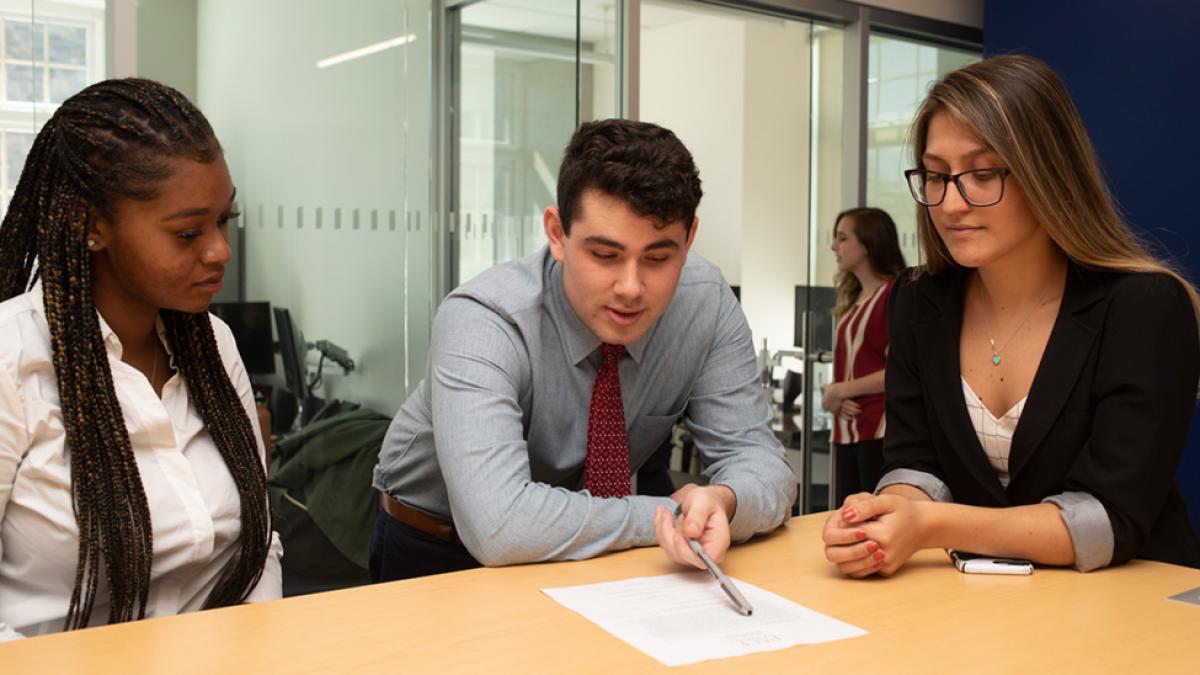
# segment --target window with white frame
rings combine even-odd
[[[0,0],[0,213],[6,208],[18,181],[36,133],[62,102],[88,85],[103,78],[105,71],[104,28],[105,0],[60,0],[56,2]]]

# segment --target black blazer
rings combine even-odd
[[[962,394],[959,348],[965,272],[953,271],[935,276],[904,273],[893,292],[889,312],[890,349],[886,372],[886,426],[883,473],[902,467],[931,473],[947,484],[955,502],[988,507],[1024,506],[1067,491],[1087,492],[1102,502],[1114,530],[1113,566],[1135,557],[1200,567],[1200,542],[1174,480],[1196,403],[1200,361],[1200,340],[1195,313],[1181,284],[1166,275],[1095,272],[1071,264],[1060,309],[1013,438],[1009,463],[1010,485],[1003,489],[976,436]]]

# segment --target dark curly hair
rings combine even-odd
[[[566,148],[560,168],[557,189],[558,206],[564,232],[569,234],[571,221],[578,216],[581,197],[590,188],[624,201],[635,214],[655,219],[657,228],[680,222],[690,231],[702,193],[698,170],[689,151],[672,131],[651,123],[620,119],[609,119],[584,123],[577,129]]]

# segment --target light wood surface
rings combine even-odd
[[[588,561],[478,570],[28,639],[0,646],[1,673],[441,673],[644,672],[985,673],[1048,672],[1195,673],[1200,663],[1200,608],[1168,600],[1168,596],[1200,586],[1200,570],[1141,561],[1084,575],[1071,570],[1041,568],[1027,578],[957,573],[941,551],[922,551],[894,578],[860,581],[841,578],[823,558],[819,535],[824,513],[794,519],[775,534],[732,549],[723,567],[729,574],[869,631],[863,637],[669,669],[543,595],[539,589],[676,572],[657,549],[639,549]]]

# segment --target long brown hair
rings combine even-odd
[[[148,599],[153,556],[152,519],[113,382],[91,287],[91,259],[86,242],[95,211],[111,218],[120,199],[152,200],[160,184],[172,175],[172,159],[214,162],[222,151],[206,119],[181,93],[156,82],[134,78],[96,83],[66,100],[37,134],[0,231],[0,301],[24,293],[40,276],[71,471],[72,498],[80,537],[75,583],[63,629],[87,627],[102,573],[110,591],[110,624],[144,617]],[[160,312],[174,358],[185,379],[191,401],[196,405],[236,484],[241,504],[240,548],[222,571],[205,607],[231,605],[243,601],[260,579],[270,544],[271,528],[266,499],[266,481],[251,423],[222,364],[208,315],[164,310]]]
[[[916,115],[912,126],[914,166],[922,166],[930,119],[941,110],[969,128],[1013,172],[1009,179],[1018,181],[1038,223],[1069,259],[1083,267],[1100,270],[1169,274],[1184,286],[1200,321],[1200,296],[1193,285],[1169,264],[1154,256],[1120,215],[1102,177],[1095,151],[1065,85],[1054,71],[1040,59],[1025,55],[999,55],[952,72],[934,85]],[[957,266],[931,221],[927,207],[917,206],[918,235],[926,257],[925,270],[935,275]]]
[[[893,220],[885,210],[871,207],[860,207],[846,210],[839,214],[835,220],[835,237],[837,225],[845,219],[853,225],[854,235],[866,249],[868,262],[874,274],[887,278],[894,278],[907,266],[899,244],[897,229]],[[835,318],[840,319],[850,310],[862,289],[861,283],[853,273],[841,270],[835,277],[837,300],[833,312]]]

